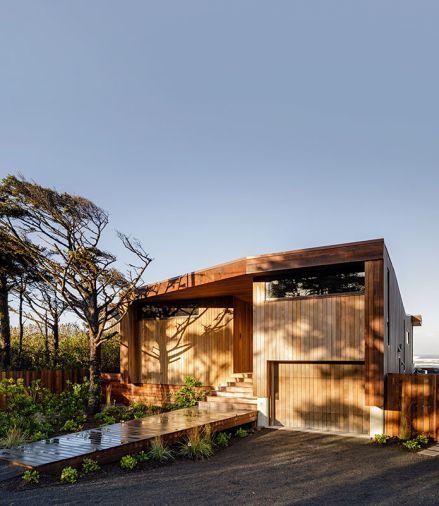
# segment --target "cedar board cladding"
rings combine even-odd
[[[176,317],[160,320],[138,320],[138,332],[140,336],[141,376],[141,382],[145,384],[184,384],[184,376],[193,376],[204,385],[217,385],[224,381],[233,371],[233,303],[218,307],[219,304],[209,304],[205,302],[200,304],[198,314],[190,317]]]
[[[365,325],[365,298],[364,294],[343,295],[277,300],[265,300],[266,283],[258,281],[254,283],[253,354],[253,362],[254,394],[260,397],[268,397],[268,362],[275,361],[364,361],[365,355],[364,329]]]

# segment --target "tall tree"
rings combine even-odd
[[[9,368],[11,363],[11,338],[9,308],[9,301],[11,290],[15,287],[19,285],[22,278],[30,267],[32,263],[30,258],[24,252],[20,244],[17,244],[14,238],[8,231],[0,225],[0,366],[3,370]],[[23,243],[26,243],[25,238]],[[0,207],[0,213],[2,212]]]
[[[124,274],[117,267],[117,256],[101,247],[102,238],[109,221],[108,213],[87,199],[50,189],[14,176],[9,176],[4,179],[0,188],[0,200],[6,205],[20,210],[19,214],[12,216],[2,215],[0,223],[14,238],[17,247],[23,248],[38,266],[42,281],[60,292],[68,307],[87,325],[89,341],[90,377],[89,412],[94,413],[99,409],[101,388],[101,344],[118,332],[113,330],[117,323],[115,316],[120,318],[125,314],[129,302],[142,282],[142,276],[151,259],[138,241],[121,233],[117,234],[124,247],[137,259],[138,265],[129,264]]]

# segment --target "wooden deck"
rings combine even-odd
[[[196,407],[169,412],[98,428],[60,436],[37,442],[26,444],[13,449],[0,449],[0,459],[25,468],[34,468],[45,472],[56,473],[65,466],[76,466],[81,464],[83,458],[88,457],[95,459],[101,463],[107,463],[119,460],[121,456],[147,449],[153,437],[160,436],[164,441],[172,442],[181,438],[189,431],[194,428],[210,424],[212,431],[218,431],[257,421],[257,413],[254,409],[248,410],[240,410],[220,411],[214,408],[200,408]]]

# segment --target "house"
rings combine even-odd
[[[233,407],[257,405],[260,426],[280,426],[368,434],[383,433],[386,374],[393,372],[413,373],[413,326],[420,325],[421,317],[406,315],[395,273],[383,239],[360,242],[248,257],[145,286],[131,304],[121,323],[121,381],[147,400],[156,401],[182,384],[185,376],[190,375],[216,390],[206,401]]]

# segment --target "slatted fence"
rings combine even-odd
[[[385,425],[385,433],[391,436],[407,437],[423,433],[439,441],[439,375],[393,374],[388,374],[386,386]]]

